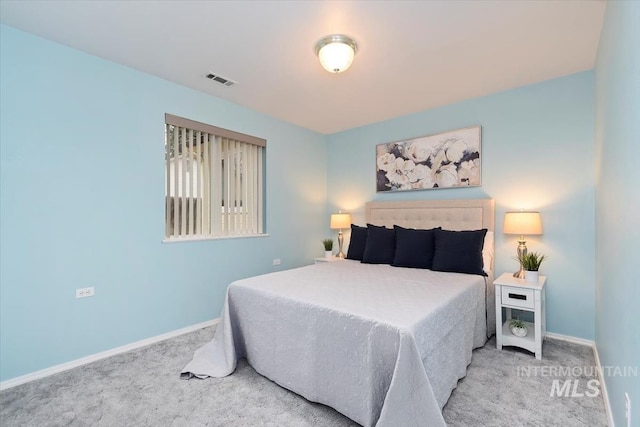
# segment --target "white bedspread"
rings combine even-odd
[[[485,278],[481,276],[392,267],[388,265],[369,265],[347,260],[320,264],[241,280],[229,285],[221,319],[212,341],[196,351],[193,359],[183,370],[183,376],[222,377],[233,373],[238,357],[245,357],[257,372],[312,401],[328,405],[364,426],[445,426],[441,411],[460,378],[464,377],[474,348],[483,345],[486,340],[486,292]]]

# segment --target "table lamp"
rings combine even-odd
[[[350,214],[340,213],[335,214],[331,214],[330,223],[330,229],[339,229],[338,238],[339,252],[336,256],[339,258],[345,258],[345,254],[343,252],[343,236],[342,229],[350,227],[351,223],[351,219]]]
[[[517,250],[518,259],[520,259],[527,254],[526,242],[524,238],[525,235],[542,235],[542,227],[540,212],[522,211],[518,211],[516,212],[506,212],[504,221],[503,232],[506,234],[513,234],[520,235],[518,242],[519,244]],[[513,276],[519,278],[524,279],[525,275],[522,265],[520,263],[520,268],[518,272],[514,273]]]

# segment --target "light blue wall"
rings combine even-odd
[[[640,229],[640,2],[608,1],[606,9],[595,69],[596,119],[596,228],[597,255],[596,276],[596,312],[595,321],[596,343],[603,366],[635,367],[640,370],[640,275],[638,271]],[[632,425],[640,426],[640,377],[608,376],[606,380],[614,420],[617,426],[626,426],[624,411],[624,393],[628,392],[632,400]]]
[[[328,188],[328,211],[340,209],[354,213],[354,222],[364,224],[364,202],[374,200],[440,199],[490,197],[496,200],[496,274],[515,270],[516,236],[502,235],[504,211],[522,208],[540,210],[543,219],[544,235],[528,238],[528,249],[548,254],[549,260],[542,265],[542,273],[548,276],[547,289],[547,319],[549,331],[589,339],[594,338],[594,240],[594,113],[593,72],[583,72],[578,74],[459,103],[331,135],[329,139]],[[482,186],[476,188],[420,191],[375,194],[375,145],[478,124],[482,126]]]
[[[0,286],[0,378],[4,380],[218,317],[227,285],[234,279],[272,271],[272,258],[282,258],[281,270],[308,263],[323,252],[320,240],[326,235],[326,137],[239,106],[27,34],[2,25],[0,36],[1,115]],[[270,237],[173,244],[161,244],[164,231],[164,116],[165,111],[267,139],[267,226]],[[75,288],[95,286],[96,296],[76,301]]]

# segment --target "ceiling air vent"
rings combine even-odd
[[[220,76],[215,74],[210,73],[206,75],[207,78],[221,84],[229,87],[234,85],[238,83],[236,82],[231,80]]]

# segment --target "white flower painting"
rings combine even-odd
[[[377,145],[376,150],[376,164],[377,192],[467,187],[481,186],[481,126],[476,126],[403,141]]]

